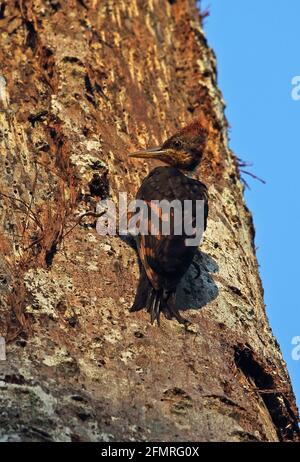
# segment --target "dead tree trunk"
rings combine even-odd
[[[236,159],[229,150],[223,101],[216,83],[216,62],[203,34],[200,18],[193,0],[83,0],[59,0],[13,1],[0,1],[0,122],[1,169],[0,182],[1,237],[0,244],[0,334],[7,340],[7,360],[0,362],[1,412],[0,439],[30,441],[122,441],[126,440],[187,441],[298,440],[297,411],[289,378],[278,346],[268,325],[253,242],[254,232],[251,216],[245,205]],[[181,285],[180,301],[193,325],[186,330],[174,321],[163,321],[162,327],[150,326],[147,313],[128,314],[137,283],[138,267],[135,251],[117,237],[102,237],[97,234],[91,217],[70,231],[81,214],[95,210],[96,201],[89,186],[92,177],[103,198],[109,193],[115,201],[120,190],[133,196],[150,166],[128,159],[127,152],[145,145],[156,144],[200,114],[205,117],[209,130],[209,143],[198,175],[209,187],[211,207],[208,230],[198,260],[202,275],[196,280],[193,268]]]

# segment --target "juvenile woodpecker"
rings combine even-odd
[[[160,324],[160,312],[164,314],[167,319],[176,318],[178,322],[183,324],[187,322],[180,314],[176,306],[176,289],[181,279],[193,261],[198,245],[186,245],[186,239],[190,237],[184,232],[180,235],[176,235],[174,231],[174,213],[165,218],[162,209],[157,206],[157,201],[166,200],[170,202],[178,199],[184,207],[184,201],[192,201],[192,223],[196,224],[196,201],[203,201],[204,205],[204,230],[206,226],[208,213],[208,196],[207,187],[201,182],[188,176],[195,170],[201,161],[207,136],[207,132],[197,120],[182,129],[158,147],[139,151],[129,154],[131,158],[158,159],[169,166],[155,167],[143,181],[137,193],[136,198],[147,203],[149,212],[143,219],[147,221],[142,228],[151,230],[151,216],[159,215],[160,225],[156,233],[141,234],[136,237],[137,247],[141,265],[140,277],[134,302],[129,311],[135,312],[145,307],[150,314],[152,324],[155,320]],[[163,219],[171,220],[170,233],[166,235],[161,233]]]

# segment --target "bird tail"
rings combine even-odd
[[[130,307],[130,312],[133,312],[138,311],[146,307],[148,298],[150,293],[152,289],[152,286],[149,280],[143,267],[141,267],[140,270],[140,276],[134,302],[131,308]]]
[[[163,312],[166,318],[169,319],[175,317],[179,323],[184,324],[187,322],[180,314],[176,306],[176,291],[168,291],[164,289],[156,290],[153,288],[143,267],[141,271],[137,290],[134,302],[129,312],[134,312],[146,308],[150,316],[152,325],[156,321],[159,326],[160,324],[160,313]]]

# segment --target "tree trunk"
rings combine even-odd
[[[254,245],[254,231],[251,215],[245,206],[237,163],[228,146],[224,104],[216,83],[216,62],[203,34],[200,17],[193,0],[77,0],[10,1],[0,2],[0,121],[1,170],[0,187],[1,231],[0,252],[0,333],[7,342],[6,361],[0,361],[1,413],[0,439],[12,441],[250,441],[299,440],[298,414],[288,374],[278,345],[272,334],[266,316]],[[103,199],[109,194],[116,203],[119,191],[126,191],[132,199],[144,177],[155,164],[128,159],[128,152],[144,146],[157,144],[196,117],[202,117],[210,131],[199,178],[209,186],[210,210],[208,229],[197,259],[201,275],[192,267],[179,288],[179,304],[192,324],[185,329],[175,321],[162,320],[161,328],[150,325],[147,312],[128,313],[136,289],[139,270],[135,251],[119,237],[99,236],[94,227],[96,218],[87,216],[74,228],[83,212],[95,212],[96,200],[90,180]]]

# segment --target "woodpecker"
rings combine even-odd
[[[179,131],[158,147],[139,151],[128,154],[131,158],[154,159],[159,160],[168,165],[154,168],[143,181],[137,193],[136,198],[145,202],[150,212],[159,216],[160,224],[165,219],[162,212],[157,206],[157,201],[165,200],[170,201],[179,200],[183,205],[186,200],[192,201],[192,219],[195,224],[196,201],[203,201],[204,205],[204,229],[206,228],[208,213],[208,193],[206,185],[190,176],[201,162],[208,132],[199,121],[195,121]],[[150,314],[151,324],[156,321],[159,326],[161,311],[167,319],[175,318],[179,323],[184,324],[189,322],[181,316],[176,305],[176,288],[191,264],[199,245],[186,245],[187,234],[176,235],[174,231],[174,214],[170,214],[168,218],[171,222],[169,235],[162,235],[160,226],[156,233],[141,234],[136,236],[136,241],[140,264],[140,276],[135,299],[130,311],[134,312],[146,308]],[[149,213],[143,219],[147,221],[145,229],[151,229],[151,213]]]

